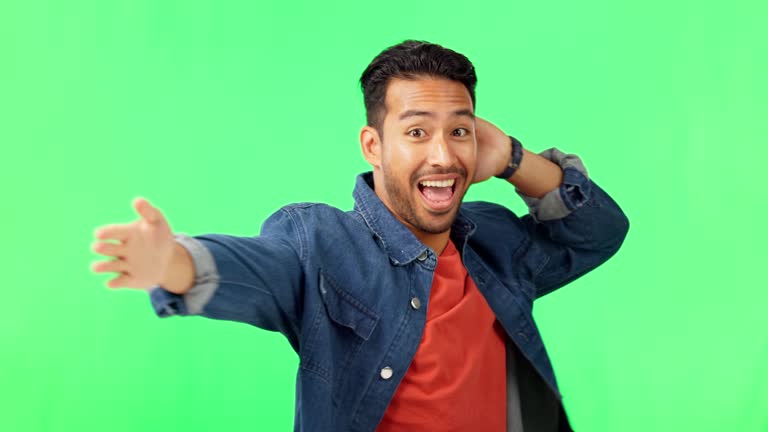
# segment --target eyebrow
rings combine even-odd
[[[408,110],[399,115],[399,120],[401,121],[410,117],[418,116],[435,117],[435,113],[430,111]],[[454,116],[465,116],[474,119],[475,115],[468,109],[460,109],[450,113]]]

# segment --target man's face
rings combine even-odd
[[[383,124],[383,137],[379,175],[375,180],[377,193],[385,204],[398,218],[412,229],[433,234],[446,232],[453,222],[462,199],[474,175],[476,155],[475,125],[472,102],[468,90],[461,83],[444,78],[425,78],[415,80],[394,79],[390,81],[386,94],[387,113]]]

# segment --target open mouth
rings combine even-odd
[[[418,188],[421,196],[430,209],[436,211],[441,211],[451,207],[455,194],[457,182],[456,178],[450,178],[438,180],[423,180],[418,183]]]

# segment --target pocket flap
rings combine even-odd
[[[329,316],[333,321],[352,330],[360,337],[367,341],[374,330],[379,318],[375,313],[346,291],[340,288],[338,284],[326,273],[321,271],[319,285],[320,293]]]

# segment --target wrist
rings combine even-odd
[[[174,247],[171,259],[166,269],[163,281],[159,284],[167,291],[180,295],[185,293],[191,289],[194,284],[195,274],[194,263],[186,248],[174,241]]]
[[[508,179],[513,176],[518,169],[522,161],[523,155],[523,149],[522,145],[519,140],[509,135],[511,142],[511,147],[510,158],[508,162],[505,166],[502,172],[494,176],[503,179]]]

